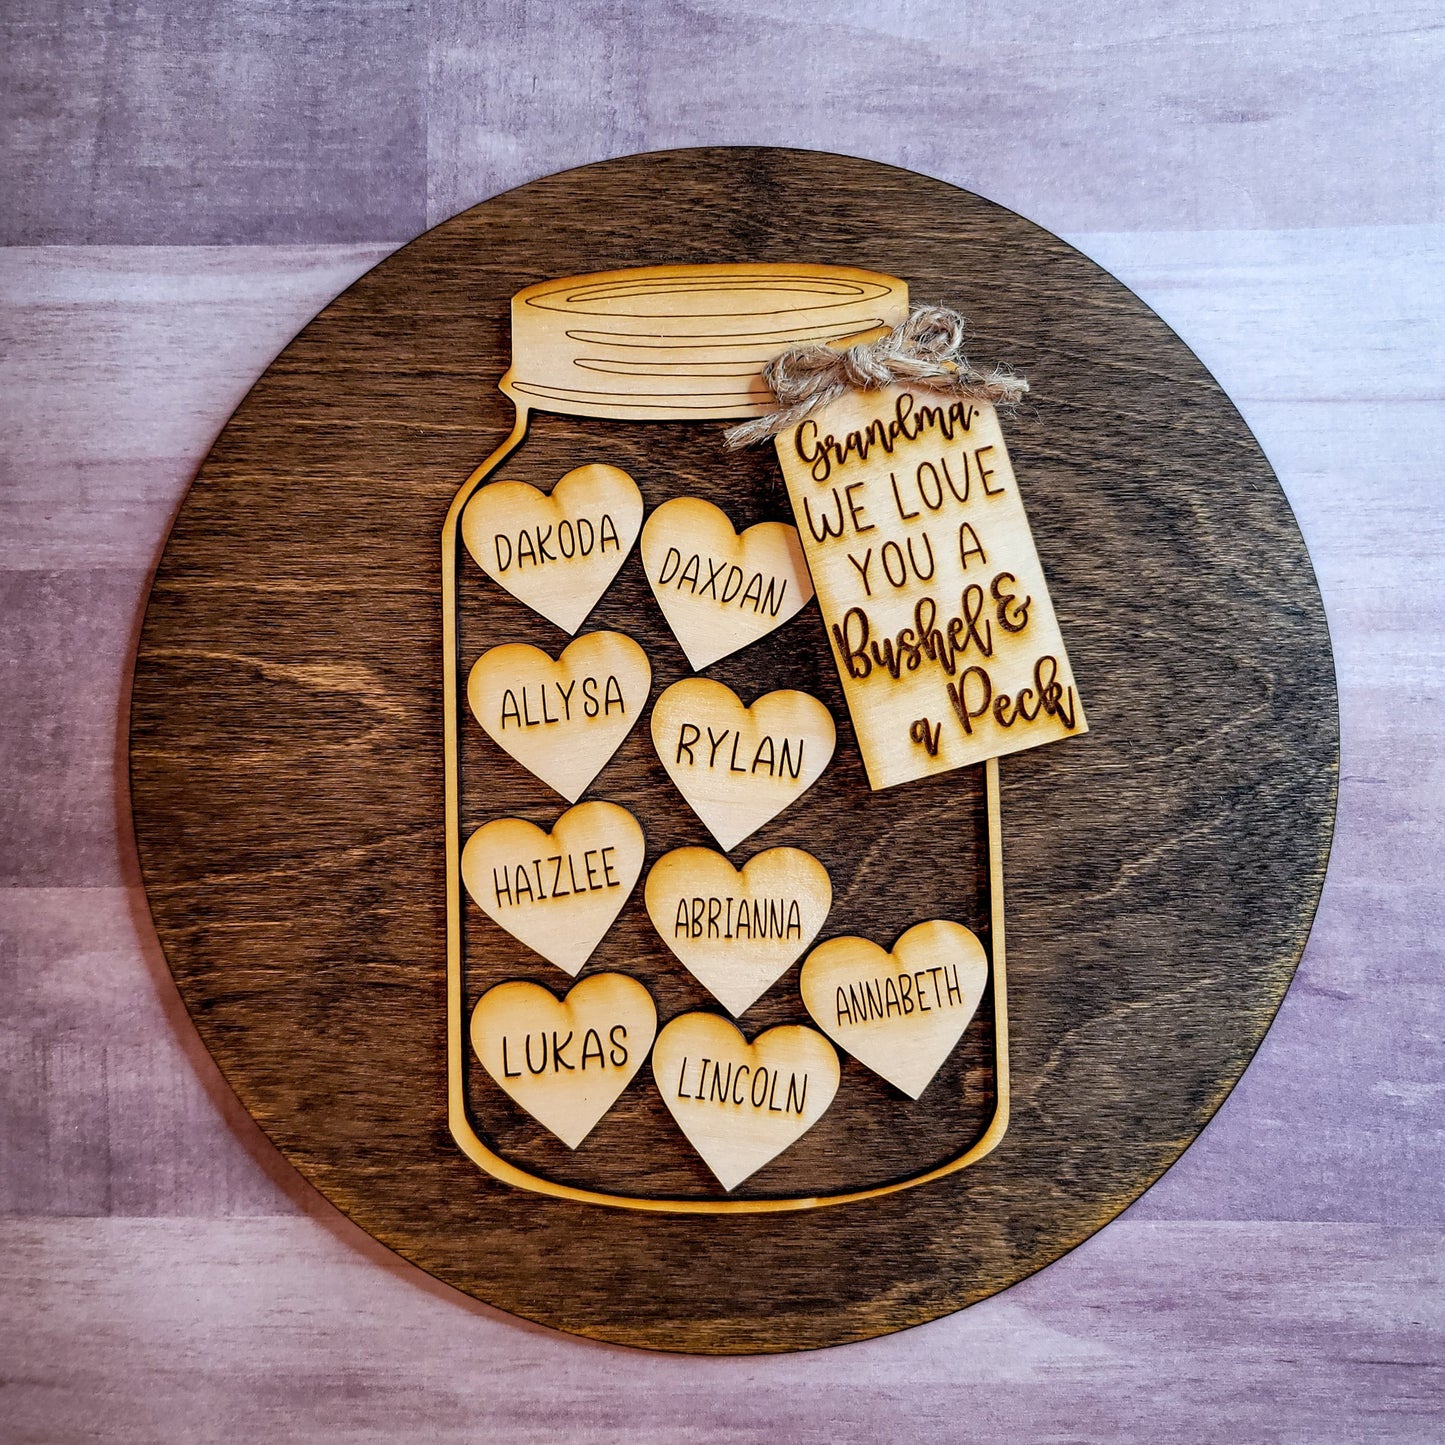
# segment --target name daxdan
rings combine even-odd
[[[751,607],[752,613],[777,617],[786,598],[787,578],[770,577],[765,584],[762,572],[756,570],[750,578],[736,565],[693,554],[684,565],[681,551],[669,546],[656,579],[656,585],[688,592],[699,598],[709,597],[724,606],[735,605],[742,610]],[[708,574],[705,580],[701,571],[705,564]]]

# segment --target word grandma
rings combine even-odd
[[[534,690],[527,687],[505,689],[500,700],[500,730],[505,731],[509,725],[524,728],[571,721],[574,716],[588,720],[608,717],[614,708],[625,717],[627,710],[621,686],[616,676],[609,673],[604,682],[593,675],[580,678],[573,677],[565,686],[559,682],[545,682]]]
[[[554,525],[525,527],[515,534],[494,533],[497,572],[505,573],[515,565],[520,572],[527,564],[537,568],[550,563],[589,557],[595,551],[599,556],[609,551],[622,551],[618,529],[611,515],[605,512],[597,522],[585,517],[564,520]]]
[[[969,433],[978,409],[967,401],[955,400],[945,406],[920,405],[912,393],[902,392],[896,399],[893,417],[888,419],[876,418],[840,439],[830,433],[820,437],[818,423],[810,419],[799,424],[794,437],[794,447],[799,458],[809,465],[813,479],[818,482],[826,481],[834,469],[854,461],[865,462],[872,451],[881,450],[890,456],[899,442],[912,442],[931,430],[940,433],[944,441],[952,441],[956,432]]]
[[[676,1098],[777,1114],[804,1115],[809,1076],[790,1069],[785,1082],[781,1070],[760,1065],[715,1060],[705,1057],[692,1062],[685,1054],[679,1067]]]
[[[758,941],[804,939],[798,899],[742,899],[695,896],[678,899],[673,937],[694,941],[708,939]]]
[[[802,770],[805,738],[778,740],[764,733],[753,748],[750,761],[739,731],[725,727],[716,733],[710,725],[704,728],[690,722],[679,724],[675,763],[681,765],[685,757],[689,766],[698,766],[700,755],[706,754],[704,766],[714,770],[721,769],[734,774],[756,774],[761,772],[770,777],[799,780]],[[705,730],[707,737],[706,745],[702,741]]]
[[[530,1075],[537,1076],[548,1073],[577,1072],[585,1073],[590,1069],[625,1068],[630,1058],[626,1042],[628,1031],[626,1025],[618,1023],[609,1028],[606,1048],[598,1030],[589,1026],[570,1062],[566,1051],[573,1045],[575,1034],[571,1030],[562,1038],[556,1030],[525,1033],[520,1048],[515,1037],[503,1033],[501,1041],[502,1075],[507,1078],[522,1078],[522,1064]]]
[[[891,974],[837,987],[835,1001],[836,1022],[838,1026],[855,1026],[895,1017],[904,1018],[914,1014],[963,1007],[964,1000],[959,981],[958,965],[937,966],[896,975]]]
[[[756,615],[778,616],[784,602],[788,584],[786,578],[769,577],[765,584],[762,572],[756,570],[750,577],[735,564],[713,560],[695,552],[684,564],[682,553],[676,547],[669,547],[656,580],[658,586],[671,586],[699,598],[711,598],[723,606],[735,605],[742,610],[750,609]]]
[[[492,869],[496,906],[518,906],[621,887],[621,880],[615,872],[615,845],[606,845],[600,848],[586,850],[579,855],[571,852],[531,860]]]

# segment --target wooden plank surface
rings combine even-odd
[[[1059,1265],[984,1305],[893,1337],[807,1355],[730,1360],[650,1355],[568,1339],[467,1302],[404,1267],[354,1228],[305,1219],[110,1219],[0,1222],[5,1259],[26,1261],[17,1283],[50,1280],[49,1308],[24,1322],[0,1321],[8,1375],[8,1439],[150,1441],[481,1439],[547,1445],[564,1438],[611,1445],[694,1445],[774,1439],[800,1445],[891,1440],[1026,1439],[1048,1445],[1094,1440],[1429,1441],[1439,1437],[1436,1374],[1445,1337],[1445,1266],[1437,1228],[1324,1223],[1119,1221]]]
[[[988,1407],[978,1433],[1045,1439],[1432,1439],[1441,1402],[1438,1269],[1445,1083],[1441,1077],[1442,676],[1440,347],[1445,253],[1433,88],[1441,56],[1432,7],[1149,7],[1118,17],[980,10],[872,4],[811,44],[806,96],[763,79],[788,25],[769,11],[584,11],[563,39],[533,8],[432,9],[429,78],[410,90],[418,152],[375,185],[398,220],[349,231],[329,157],[258,147],[238,206],[233,175],[216,171],[234,99],[193,89],[164,112],[170,174],[190,178],[183,202],[155,205],[155,137],[129,136],[102,96],[136,113],[168,78],[120,45],[106,73],[73,69],[74,47],[162,16],[36,5],[6,10],[7,116],[8,250],[0,255],[6,428],[0,434],[0,559],[6,593],[0,701],[0,973],[7,998],[0,1108],[0,1205],[6,1213],[2,1400],[13,1438],[236,1438],[264,1427],[299,1438],[394,1438],[399,1428],[515,1440],[625,1436],[621,1399],[648,1402],[641,1438],[879,1437],[956,1438],[955,1416],[908,1408],[922,1399]],[[346,1227],[260,1137],[197,1045],[158,957],[117,813],[120,698],[146,576],[191,468],[273,351],[345,282],[422,224],[404,187],[424,172],[432,220],[511,183],[606,153],[710,138],[815,143],[914,165],[980,190],[1063,232],[1162,311],[1237,400],[1281,476],[1310,545],[1332,623],[1345,740],[1339,827],[1321,914],[1294,988],[1254,1065],[1200,1140],[1130,1214],[1032,1282],[924,1330],[820,1356],[761,1362],[658,1360],[554,1336],[463,1304]],[[224,55],[194,22],[180,20],[149,51],[203,76]],[[824,77],[870,51],[868,103],[840,110]],[[306,203],[283,236],[263,230],[291,169],[306,176]],[[109,147],[109,167],[40,168],[51,152]],[[197,211],[222,249],[187,249],[176,208]],[[284,86],[280,121],[317,103],[301,86]],[[1381,606],[1377,574],[1409,589],[1410,607]],[[92,221],[95,188],[132,222]],[[899,48],[928,66],[897,88]],[[413,82],[392,63],[384,106]],[[343,125],[328,143],[366,149]],[[721,46],[716,75],[693,58]]]

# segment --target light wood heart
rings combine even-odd
[[[814,948],[801,969],[800,992],[810,1016],[841,1048],[915,1100],[920,1096],[958,1042],[976,1010],[988,981],[988,961],[982,944],[969,929],[944,919],[915,924],[898,939],[891,953],[863,938],[845,936],[832,939]]]
[[[769,634],[798,612],[814,594],[796,527],[780,522],[761,522],[738,534],[726,513],[710,503],[694,497],[675,497],[653,510],[642,531],[640,550],[646,575],[659,605],[692,667],[697,671]]]
[[[522,981],[505,982],[485,992],[472,1015],[471,1038],[474,1050],[490,1077],[523,1109],[574,1150],[584,1140],[637,1073],[652,1044],[656,1030],[656,1010],[644,985],[620,973],[601,973],[576,984],[561,1002],[542,986]]]
[[[654,1080],[675,1121],[725,1189],[732,1190],[802,1136],[826,1111],[836,1094],[840,1077],[838,1058],[827,1038],[802,1025],[783,1025],[760,1033],[751,1045],[731,1023],[712,1013],[689,1013],[674,1018],[660,1031],[651,1054]]]
[[[582,802],[562,813],[549,833],[522,819],[507,817],[488,822],[471,835],[462,852],[461,873],[469,894],[482,910],[505,930],[573,977],[581,970],[629,897],[640,873],[645,851],[644,834],[634,818],[624,809],[608,802]]]
[[[730,850],[801,796],[819,777],[832,757],[836,742],[835,724],[824,703],[804,692],[783,689],[762,695],[748,708],[728,687],[707,678],[689,678],[673,684],[658,697],[651,716],[651,733],[658,756],[682,795],[725,850]]]
[[[475,718],[490,737],[521,764],[569,801],[575,802],[610,759],[642,714],[650,690],[651,668],[645,651],[632,639],[618,632],[595,632],[578,637],[554,660],[548,653],[525,643],[506,644],[491,648],[476,661],[468,678],[468,700]]]
[[[645,902],[656,930],[680,962],[737,1018],[786,972],[817,935],[831,909],[831,881],[825,868],[814,856],[798,848],[778,847],[759,852],[738,871],[723,855],[704,847],[685,847],[665,853],[651,868],[645,887]]]
[[[523,482],[499,481],[481,488],[467,503],[460,526],[467,550],[483,571],[516,598],[569,633],[575,633],[611,583],[637,538],[643,512],[642,496],[632,478],[618,467],[593,463],[567,472],[548,495]]]

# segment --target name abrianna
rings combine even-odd
[[[696,941],[704,939],[758,941],[803,939],[799,901],[795,899],[776,898],[762,899],[741,899],[697,896],[678,899],[674,937]]]
[[[841,467],[854,460],[864,461],[875,447],[890,455],[899,441],[913,441],[927,431],[938,431],[945,440],[952,440],[956,432],[968,432],[977,413],[975,406],[962,400],[954,400],[946,406],[917,405],[913,394],[905,392],[898,396],[892,419],[875,418],[866,427],[848,432],[841,440],[830,433],[820,438],[817,421],[809,419],[801,423],[796,430],[794,443],[798,456],[809,465],[814,481],[826,482],[835,467]]]

